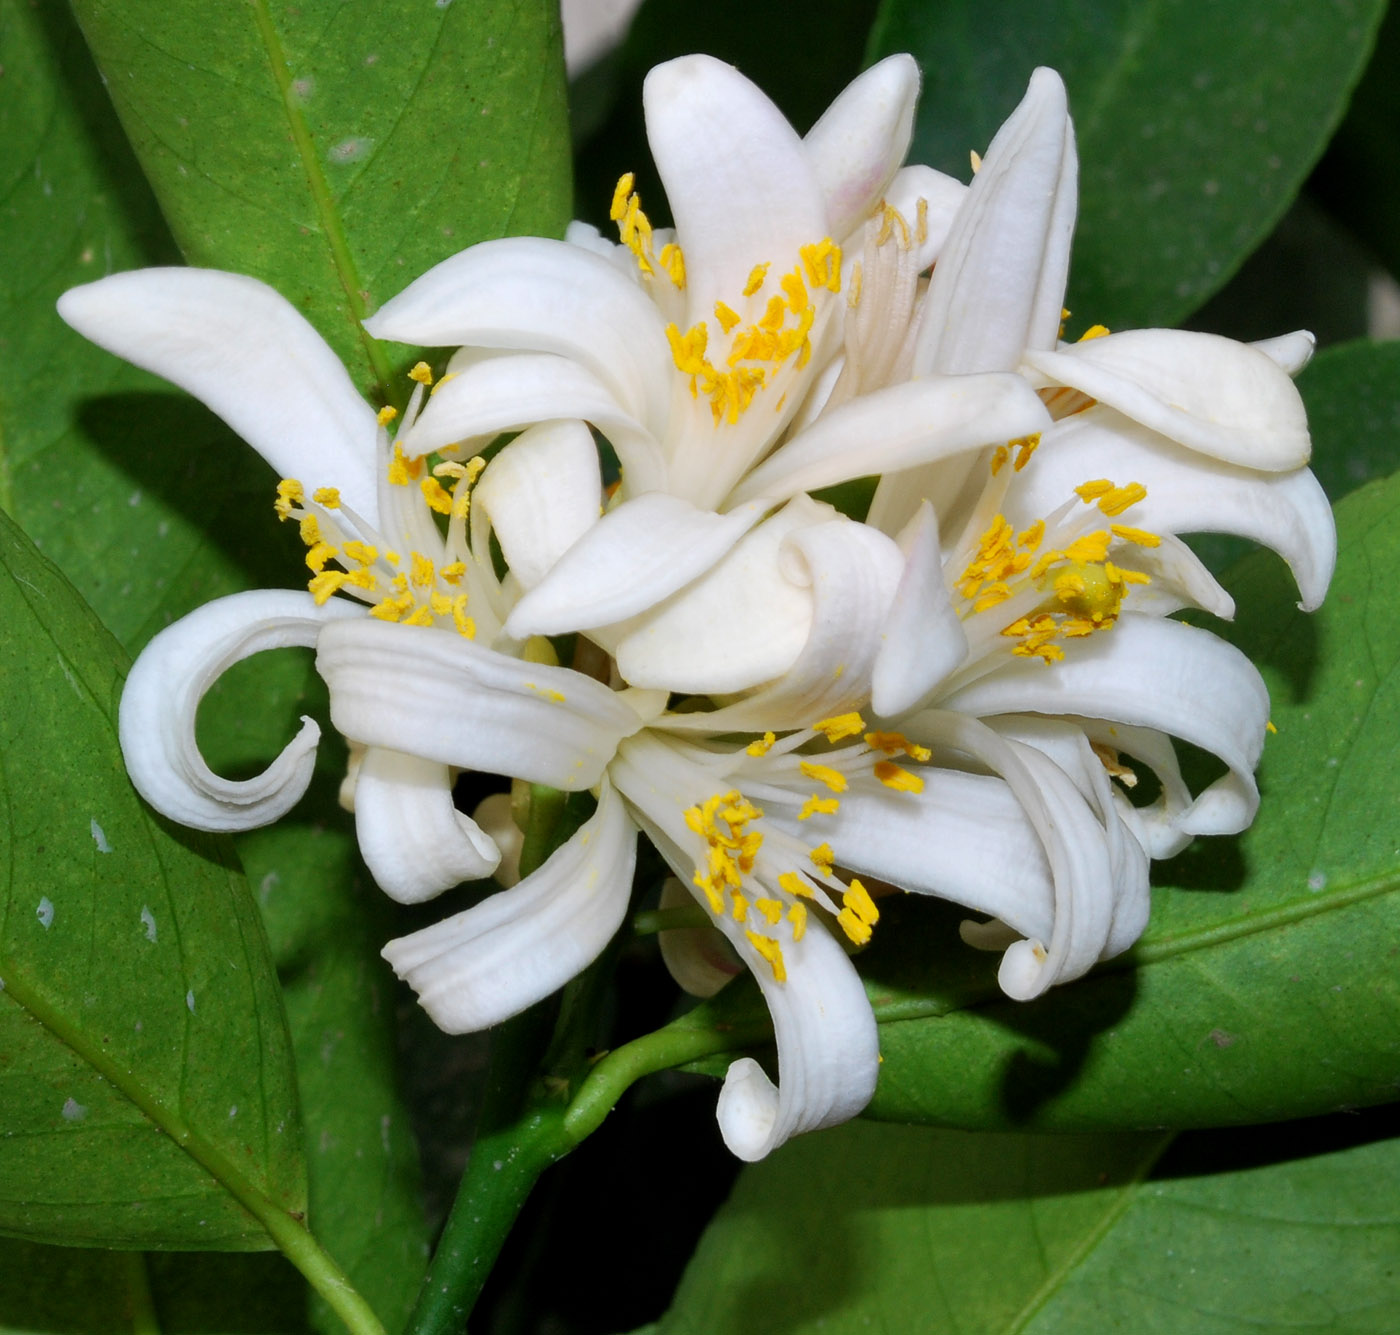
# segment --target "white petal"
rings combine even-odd
[[[1251,468],[1278,471],[1294,469],[1307,463],[1311,449],[1303,403],[1289,376],[1265,352],[1220,336],[1183,330],[1131,330],[1066,346],[1057,351],[1027,351],[1024,362],[1053,383],[1073,387],[1172,440],[1208,456]]]
[[[809,631],[798,655],[779,678],[763,689],[711,713],[668,715],[667,726],[683,732],[690,729],[756,731],[806,727],[816,720],[854,708],[868,696],[873,665],[880,646],[880,630],[887,617],[903,572],[904,558],[893,541],[867,525],[841,519],[795,530],[787,544],[798,560],[793,571],[811,586]],[[745,652],[740,646],[732,651],[737,658]]]
[[[1253,773],[1261,752],[1268,713],[1268,695],[1256,669],[1241,652],[1208,632],[1177,622],[1125,612],[1114,627],[1070,645],[1064,660],[1048,667],[1035,660],[1013,658],[994,672],[940,701],[944,707],[979,716],[1009,713],[1034,713],[1097,718],[1170,733],[1218,756],[1231,771],[1204,790],[1179,820],[1179,828],[1191,834],[1235,833],[1249,825],[1259,804]]]
[[[781,499],[855,477],[891,473],[987,445],[1036,433],[1050,426],[1050,417],[1035,392],[1017,375],[938,376],[889,386],[835,407],[752,471],[730,496],[730,503],[760,496]]]
[[[1119,483],[1141,482],[1148,495],[1122,516],[1121,522],[1157,533],[1225,532],[1257,541],[1278,552],[1294,571],[1305,611],[1320,604],[1335,565],[1336,535],[1330,504],[1316,479],[1305,468],[1283,473],[1262,473],[1215,461],[1181,447],[1110,410],[1097,407],[1058,424],[1015,481],[1007,499],[1009,517],[1020,525],[1048,513],[1073,495],[1073,488],[1088,480],[1106,476]]]
[[[299,800],[311,779],[319,729],[312,719],[303,716],[301,729],[267,770],[252,780],[233,781],[214,774],[204,762],[196,743],[195,724],[199,701],[226,668],[258,652],[280,647],[313,647],[322,628],[339,618],[363,618],[361,606],[334,599],[319,608],[305,591],[254,590],[209,602],[159,633],[140,654],[127,679],[121,699],[118,733],[131,781],[144,798],[161,813],[188,827],[221,831],[250,829],[276,821]]]
[[[878,1030],[859,975],[841,947],[821,925],[811,925],[800,942],[785,941],[782,946],[787,976],[783,983],[775,981],[770,965],[750,946],[739,925],[727,919],[729,939],[753,971],[770,1009],[777,1047],[780,1084],[774,1085],[757,1061],[744,1057],[730,1065],[719,1097],[717,1116],[724,1143],[740,1159],[751,1162],[761,1159],[794,1135],[847,1121],[867,1106],[878,1078]]]
[[[479,803],[472,814],[472,820],[500,851],[501,859],[493,874],[496,882],[507,889],[521,881],[520,864],[525,835],[515,820],[512,794],[508,792],[491,793]]]
[[[994,138],[951,231],[931,280],[914,359],[915,374],[1015,370],[1024,348],[1053,348],[1060,321],[1077,200],[1077,161],[1063,83],[1051,69],[1036,69],[1023,100]]]
[[[784,543],[801,528],[829,522],[837,513],[830,507],[802,496],[782,509],[743,537],[714,567],[633,629],[616,646],[615,657],[620,675],[634,685],[705,694],[741,690],[778,675],[796,659],[811,630],[812,592],[801,569],[783,560]]]
[[[275,290],[251,277],[205,269],[156,268],[113,275],[65,293],[58,301],[58,312],[73,328],[107,350],[165,378],[197,397],[247,441],[281,476],[298,478],[309,490],[336,486],[347,504],[374,524],[377,515],[375,469],[378,426],[374,411],[361,399],[341,362],[301,314]]]
[[[380,889],[399,903],[420,903],[461,882],[492,875],[502,856],[491,839],[452,803],[452,778],[447,765],[379,747],[369,747],[361,760],[355,794],[356,831],[361,854]]]
[[[589,429],[579,421],[555,420],[525,430],[490,462],[473,490],[470,511],[474,527],[489,520],[510,569],[527,590],[539,583],[568,548],[598,521],[603,495],[597,452]]]
[[[380,308],[364,325],[373,336],[420,347],[475,346],[557,354],[575,360],[607,386],[624,412],[659,434],[664,428],[674,369],[662,322],[651,299],[609,261],[569,243],[534,237],[515,237],[479,243],[439,263]]]
[[[1310,331],[1298,330],[1287,334],[1253,342],[1251,346],[1263,353],[1291,377],[1296,377],[1309,363],[1316,347],[1316,338]]]
[[[889,56],[861,74],[844,89],[803,139],[826,204],[829,235],[839,242],[844,240],[876,206],[903,160],[909,146],[920,83],[918,65],[910,55],[901,54]]]
[[[515,638],[590,629],[630,618],[659,603],[715,566],[770,508],[766,501],[752,502],[723,515],[697,509],[682,498],[651,492],[624,502],[588,529],[552,572],[517,605],[507,622],[507,632]]]
[[[615,934],[627,911],[635,862],[635,827],[611,786],[604,781],[596,813],[536,871],[509,890],[498,892],[474,907],[423,930],[387,943],[381,954],[411,986],[436,1024],[449,1033],[471,1032],[498,1023],[552,993],[590,964]]]
[[[829,843],[838,865],[856,874],[882,880],[914,893],[934,895],[1014,925],[1020,934],[1048,941],[1054,922],[1054,888],[1042,844],[1022,806],[1003,779],[929,767],[919,768],[925,784],[921,793],[896,793],[872,778],[856,778],[841,796],[839,812],[796,821],[807,792],[796,790],[785,796],[765,792],[760,799],[766,818],[808,844]]]
[[[318,642],[317,667],[331,689],[331,718],[346,737],[460,767],[510,775],[574,792],[597,784],[620,739],[641,727],[641,719],[613,692],[590,677],[562,668],[520,661],[483,648],[452,631],[362,619],[337,625]]]
[[[881,633],[881,644],[872,673],[872,711],[888,719],[916,708],[967,655],[969,645],[953,606],[944,576],[937,523],[931,505],[925,500],[916,515],[903,574]]]
[[[642,90],[648,137],[686,260],[688,325],[711,317],[716,300],[736,301],[754,264],[772,262],[782,271],[796,263],[799,246],[821,240],[826,233],[826,203],[800,138],[769,99],[734,68],[705,55],[691,55],[659,65],[648,73]]]
[[[577,419],[593,424],[610,440],[622,461],[625,482],[632,493],[663,488],[666,472],[659,445],[649,432],[619,406],[611,392],[590,372],[566,358],[544,354],[521,354],[495,357],[471,365],[452,378],[441,380],[412,428],[400,442],[409,454],[425,455],[461,441],[525,428],[551,419]]]

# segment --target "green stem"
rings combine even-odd
[[[123,1254],[128,1304],[130,1311],[132,1335],[160,1335],[160,1327],[151,1289],[145,1253],[137,1251]]]
[[[639,911],[632,918],[632,930],[636,936],[645,936],[668,930],[704,928],[713,926],[713,918],[697,904],[671,908]]]

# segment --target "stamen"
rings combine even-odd
[[[749,744],[746,748],[746,754],[755,757],[761,757],[767,754],[777,740],[773,732],[769,731],[764,733],[763,737]]]
[[[430,387],[433,383],[433,375],[430,367],[425,361],[418,361],[408,373],[408,378],[419,384]]]
[[[825,736],[828,742],[833,743],[848,737],[860,734],[866,725],[859,713],[850,712],[821,720],[812,725],[813,730]]]
[[[816,763],[801,760],[798,767],[805,776],[821,783],[834,793],[844,792],[848,786],[846,776],[833,768]]]
[[[386,427],[398,417],[398,409],[390,405],[385,405],[376,413],[378,424],[382,427]]]
[[[339,508],[341,503],[339,490],[332,487],[320,488],[313,494],[313,498],[316,503],[327,509],[334,510]]]
[[[815,814],[834,814],[839,808],[839,800],[834,797],[822,797],[817,794],[813,794],[807,800],[799,812],[798,821],[806,820]]]
[[[924,779],[890,761],[880,761],[875,764],[873,772],[876,778],[885,786],[899,792],[922,793],[924,786]]]

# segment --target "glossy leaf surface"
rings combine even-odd
[[[7,628],[0,661],[0,784],[4,909],[0,924],[0,1051],[5,1054],[0,1076],[0,1229],[39,1240],[164,1247],[263,1248],[271,1243],[243,1206],[304,1213],[306,1188],[290,1047],[263,929],[227,843],[189,835],[175,838],[150,815],[128,784],[116,740],[115,713],[124,656],[73,590],[6,517],[0,517],[0,623]]]
[[[438,260],[472,241],[513,232],[559,233],[568,217],[567,127],[556,8],[542,0],[416,5],[346,5],[325,0],[186,7],[150,0],[114,6],[83,0],[74,7],[135,150],[187,262],[251,274],[270,283],[296,304],[343,358],[360,387],[392,396],[390,356],[361,330],[358,321]]]
[[[1068,302],[1075,332],[1097,322],[1113,326],[1174,325],[1224,282],[1284,212],[1344,112],[1385,8],[1384,0],[1279,5],[1271,0],[1075,0],[1050,6],[1027,0],[991,5],[965,0],[930,5],[920,0],[885,0],[870,41],[873,57],[907,49],[920,58],[926,76],[911,157],[967,179],[969,150],[984,151],[996,129],[1020,99],[1035,65],[1052,65],[1065,77],[1078,136],[1082,194]]]

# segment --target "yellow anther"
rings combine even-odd
[[[299,535],[302,542],[308,546],[313,546],[321,541],[321,534],[318,520],[314,514],[304,514],[299,523]]]
[[[323,569],[327,561],[335,557],[337,549],[331,544],[323,542],[317,542],[306,552],[305,561],[308,568],[318,575]]]
[[[865,726],[865,722],[858,712],[849,712],[821,720],[812,725],[814,731],[822,734],[829,742],[834,743],[845,738],[860,734]]]
[[[1035,433],[1029,436],[1009,441],[1008,445],[1016,449],[1017,455],[1014,465],[1014,471],[1019,472],[1024,468],[1039,445],[1041,440],[1041,433]]]
[[[1043,539],[1045,531],[1045,523],[1044,519],[1038,519],[1027,528],[1017,535],[1016,541],[1018,546],[1031,551],[1036,550]]]
[[[1064,557],[1072,562],[1093,563],[1101,563],[1107,558],[1108,550],[1111,540],[1111,534],[1106,530],[1097,530],[1077,538],[1064,549]]]
[[[924,780],[919,776],[890,761],[880,761],[875,764],[873,771],[876,778],[884,785],[896,791],[915,793],[921,793],[924,787]]]
[[[751,945],[771,965],[776,982],[782,983],[786,981],[786,972],[780,945],[776,940],[758,934],[751,930],[746,930],[745,934]]]
[[[448,372],[432,385],[430,391],[430,397],[436,395],[440,389],[458,376],[459,372]]]
[[[677,289],[683,291],[686,281],[686,275],[684,257],[680,247],[674,243],[667,243],[660,252],[659,263]]]
[[[429,594],[429,607],[435,616],[446,616],[452,612],[453,601],[448,595],[435,591]]]
[[[609,212],[610,220],[615,221],[622,219],[627,209],[628,199],[632,192],[635,182],[635,173],[627,172],[620,177],[616,185]]]
[[[1111,532],[1117,537],[1125,541],[1147,548],[1154,548],[1159,546],[1161,542],[1160,536],[1141,529],[1123,525],[1111,525]]]
[[[736,312],[722,301],[716,301],[714,308],[714,314],[723,332],[727,334],[739,323],[740,317]]]
[[[349,540],[342,545],[342,551],[353,561],[366,566],[376,561],[379,554],[376,547],[358,540]]]
[[[828,843],[823,842],[809,852],[809,859],[822,875],[831,875],[835,857],[834,851]]]
[[[901,753],[920,763],[926,763],[931,759],[932,753],[928,747],[915,743],[899,732],[884,731],[867,733],[864,738],[865,743],[873,750],[878,750],[888,755]]]
[[[417,471],[412,467],[399,445],[395,444],[388,469],[388,480],[392,485],[401,486],[406,486]],[[412,464],[419,465],[420,461],[415,459]]]
[[[439,574],[442,580],[449,584],[456,584],[463,578],[466,572],[465,562],[457,561],[444,566],[440,569]]]
[[[750,904],[748,899],[737,889],[731,888],[731,915],[736,922],[742,923],[747,921]]]
[[[407,374],[409,378],[417,383],[427,386],[431,386],[433,382],[433,375],[430,367],[425,361],[418,361]]]
[[[970,158],[971,169],[974,175],[980,171],[982,163],[982,156],[974,150],[970,150],[969,156]],[[1065,314],[1067,317],[1068,313],[1066,310]]]
[[[843,905],[848,908],[863,922],[873,926],[879,919],[879,912],[870,894],[859,880],[853,878],[843,896]]]
[[[697,870],[692,879],[693,883],[704,893],[712,913],[717,916],[722,916],[725,912],[723,899],[719,890],[709,876]]]
[[[791,904],[788,908],[788,917],[792,927],[793,942],[800,942],[804,936],[807,924],[808,912],[806,904],[799,902]]]
[[[431,626],[433,622],[433,615],[431,610],[428,606],[420,604],[413,611],[401,624],[417,626]]]
[[[386,405],[379,409],[376,415],[378,423],[381,427],[386,427],[398,417],[398,409],[391,405]]]
[[[431,509],[441,514],[451,514],[453,510],[453,498],[433,476],[424,476],[420,481],[420,487],[425,500]]]
[[[754,757],[760,757],[767,754],[777,740],[774,732],[768,731],[762,737],[749,744],[745,749],[747,754]]]
[[[1114,490],[1114,484],[1109,479],[1095,479],[1074,488],[1075,493],[1087,504]]]
[[[778,878],[779,886],[790,895],[800,899],[807,898],[814,898],[813,891],[797,871],[788,871],[780,874]]]
[[[837,922],[852,943],[858,946],[863,946],[868,943],[872,935],[872,931],[870,925],[864,922],[849,908],[844,908],[837,914]]]
[[[316,503],[327,509],[338,509],[341,503],[339,490],[332,487],[328,487],[315,490],[313,497]]]
[[[997,476],[1010,458],[1010,450],[1007,445],[998,445],[993,454],[990,464],[990,471],[993,476]]]
[[[1114,489],[1098,499],[1098,507],[1106,516],[1115,517],[1147,496],[1146,488],[1141,483],[1130,483],[1123,487]]]
[[[278,483],[275,504],[275,509],[280,518],[285,519],[291,517],[294,505],[301,503],[304,498],[304,490],[301,483],[295,479],[284,479]]]
[[[770,265],[769,261],[755,266],[750,272],[742,292],[745,297],[750,297],[759,291],[765,281]]]
[[[837,793],[844,792],[848,786],[848,780],[844,774],[830,767],[807,761],[801,761],[799,767],[802,773],[807,777],[823,784],[831,791]]]
[[[475,620],[466,614],[467,594],[459,594],[452,601],[452,615],[456,631],[465,638],[471,640],[475,639],[476,629]]]
[[[824,287],[834,293],[840,290],[841,247],[828,237],[818,242],[804,245],[799,248],[799,255],[803,265],[808,283],[813,287]]]
[[[404,610],[394,598],[387,597],[370,609],[369,615],[374,618],[393,623],[399,620]]]
[[[1277,735],[1278,731],[1277,727],[1271,721],[1266,721],[1266,731],[1272,735]]]
[[[411,569],[410,580],[413,585],[420,588],[425,588],[433,583],[435,571],[434,563],[428,558],[414,551],[411,555]]]
[[[313,593],[314,600],[317,605],[324,605],[334,593],[338,591],[349,578],[345,571],[327,570],[316,574],[308,584],[309,591]]]
[[[862,264],[858,261],[853,263],[848,286],[847,304],[850,309],[858,308],[861,298],[863,282],[863,269]]]
[[[377,581],[373,572],[363,567],[346,573],[345,584],[368,591],[373,591],[377,585]]]
[[[1111,332],[1106,326],[1099,324],[1094,324],[1083,333],[1078,341],[1082,343],[1088,341],[1106,336]]]
[[[798,815],[799,820],[805,820],[816,814],[834,814],[839,808],[839,800],[834,797],[823,797],[817,794],[812,794],[805,802]]]
[[[916,216],[915,239],[916,243],[922,245],[928,238],[928,202],[926,198],[918,197],[916,204]]]
[[[764,897],[756,900],[754,906],[770,925],[776,925],[783,915],[785,905],[780,901]]]

